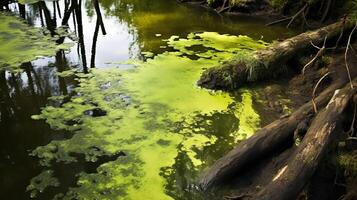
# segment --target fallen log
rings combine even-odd
[[[319,164],[323,158],[332,142],[335,137],[338,124],[341,120],[343,112],[356,92],[356,89],[352,89],[349,85],[342,89],[336,90],[334,95],[331,99],[326,108],[319,112],[313,121],[302,142],[289,159],[286,165],[281,168],[270,183],[258,193],[254,199],[265,200],[285,200],[296,199],[303,188],[315,172]]]
[[[310,115],[314,113],[313,109],[313,105],[311,101],[309,101],[294,112],[289,117],[281,118],[266,126],[261,129],[251,137],[243,141],[226,155],[215,162],[211,167],[204,171],[199,181],[200,187],[204,190],[208,189],[223,182],[231,179],[235,175],[240,173],[245,167],[270,154],[289,140],[293,141],[294,131],[299,123]],[[334,91],[342,87],[346,84],[347,80],[343,79],[344,80],[337,80],[327,88],[314,100],[317,108],[320,108],[325,106],[333,95]],[[354,80],[356,83],[357,79]]]
[[[198,83],[199,86],[210,89],[232,89],[240,87],[244,83],[271,78],[284,71],[284,66],[287,61],[291,59],[301,51],[311,48],[311,42],[318,44],[323,42],[339,36],[342,30],[350,29],[353,27],[353,23],[346,20],[342,20],[325,27],[312,31],[306,32],[278,43],[274,43],[266,48],[254,52],[249,56],[237,56],[239,57],[216,67],[210,68],[203,72]]]

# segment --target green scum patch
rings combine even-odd
[[[57,51],[63,49],[69,49],[72,44],[62,44],[58,45],[53,37],[44,34],[42,29],[32,27],[27,24],[19,18],[9,14],[0,12],[0,70],[8,70],[15,71],[20,70],[21,64],[35,60],[42,57],[54,56]]]
[[[190,198],[197,194],[197,187],[192,187],[200,171],[234,146],[238,141],[246,138],[253,134],[260,124],[259,115],[254,111],[252,92],[244,88],[240,91],[241,101],[237,102],[229,93],[211,91],[197,87],[196,82],[204,68],[211,67],[227,59],[233,58],[235,52],[251,52],[266,45],[264,42],[254,40],[245,36],[231,36],[206,32],[204,33],[191,34],[185,40],[174,36],[169,39],[167,44],[176,50],[157,55],[142,62],[135,62],[137,67],[127,70],[121,70],[117,68],[92,69],[89,74],[76,73],[80,85],[75,90],[76,94],[70,101],[58,107],[48,106],[42,109],[41,114],[33,116],[33,119],[43,119],[54,129],[71,131],[75,134],[69,139],[53,141],[34,150],[32,154],[40,158],[42,165],[51,168],[53,162],[74,163],[77,159],[72,153],[83,155],[87,162],[95,162],[103,156],[117,156],[115,160],[100,165],[94,174],[83,172],[78,174],[77,186],[70,188],[66,194],[60,194],[60,199],[171,199],[181,197]],[[197,59],[191,59],[190,55],[196,55]],[[198,49],[193,47],[199,45]]]

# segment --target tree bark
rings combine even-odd
[[[252,55],[246,58],[240,58],[229,61],[220,66],[210,68],[203,72],[197,84],[200,86],[211,89],[234,89],[239,87],[244,83],[266,79],[268,79],[277,75],[284,71],[284,66],[287,61],[291,59],[300,52],[311,48],[311,41],[315,44],[322,43],[325,39],[329,40],[340,35],[341,30],[352,28],[353,24],[348,21],[342,20],[340,21],[319,29],[301,34],[278,43],[274,43],[264,49],[258,50],[252,53]]]
[[[205,190],[230,179],[235,175],[243,171],[243,168],[270,154],[275,151],[285,143],[290,140],[293,141],[293,137],[294,131],[299,123],[313,113],[313,106],[311,101],[309,101],[294,112],[288,117],[279,119],[261,129],[251,137],[243,141],[225,156],[216,161],[216,163],[204,172],[201,177],[200,182],[201,188]],[[333,95],[334,91],[344,86],[347,81],[345,79],[341,80],[338,80],[322,92],[315,100],[317,108],[325,106]],[[353,80],[357,83],[357,78]]]
[[[278,172],[270,183],[266,187],[262,189],[254,199],[265,200],[285,200],[296,199],[303,188],[315,172],[317,168],[327,151],[334,138],[339,123],[343,112],[347,106],[349,101],[355,93],[357,89],[351,89],[350,85],[347,85],[346,87],[340,90],[336,90],[334,95],[324,110],[320,111],[314,119],[303,140],[286,164]]]

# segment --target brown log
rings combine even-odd
[[[241,172],[245,167],[270,154],[289,140],[293,140],[293,133],[299,123],[309,115],[313,113],[313,106],[311,101],[310,101],[299,108],[288,117],[279,119],[261,129],[251,137],[243,141],[226,155],[215,162],[209,169],[205,170],[200,179],[200,187],[205,190],[211,187],[228,180]],[[320,108],[325,106],[333,95],[334,91],[344,86],[347,80],[337,81],[324,90],[315,100],[317,108]]]
[[[349,84],[342,89],[337,90],[326,107],[316,115],[302,142],[295,151],[288,161],[277,173],[272,180],[266,187],[262,189],[254,199],[265,200],[287,200],[296,199],[303,188],[315,172],[319,164],[325,155],[337,132],[336,131],[343,112],[356,91],[356,89],[351,89]]]
[[[311,42],[318,44],[324,42],[325,38],[328,40],[339,36],[341,31],[345,29],[350,29],[354,26],[352,22],[342,20],[325,27],[312,31],[306,32],[278,43],[274,43],[266,48],[256,51],[250,56],[246,56],[229,61],[220,66],[210,68],[203,72],[198,83],[200,86],[211,89],[227,89],[238,88],[243,84],[249,82],[271,78],[282,72],[287,61],[291,59],[300,52],[311,48]]]

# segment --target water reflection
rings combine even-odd
[[[84,0],[65,0],[49,2],[43,1],[25,6],[18,3],[14,3],[7,7],[2,7],[2,9],[8,9],[19,14],[31,24],[38,26],[46,27],[51,33],[51,35],[56,35],[56,29],[61,26],[69,26],[68,32],[72,32],[76,33],[78,40],[77,46],[73,48],[70,54],[71,58],[86,68],[88,62],[90,67],[104,67],[109,65],[108,62],[115,61],[123,61],[133,58],[142,58],[141,53],[148,51],[156,53],[161,53],[167,50],[164,40],[173,35],[185,36],[191,32],[212,31],[236,35],[241,34],[247,35],[256,39],[260,39],[263,35],[265,41],[270,41],[276,38],[278,32],[279,38],[292,34],[280,27],[264,28],[264,23],[256,19],[231,17],[223,17],[215,13],[199,7],[195,8],[185,6],[174,1],[159,0],[154,3],[150,1],[130,0]],[[62,43],[65,38],[61,37],[58,42]],[[86,51],[86,47],[91,47],[90,51]],[[106,31],[105,26],[111,27]],[[99,35],[99,27],[102,31]]]
[[[47,98],[53,95],[59,95],[68,93],[70,86],[74,84],[72,81],[66,81],[56,75],[56,70],[62,70],[63,65],[59,64],[66,62],[59,51],[54,62],[50,62],[41,67],[40,63],[36,63],[38,67],[33,67],[32,63],[23,63],[24,73],[15,73],[0,71],[0,113],[1,111],[0,120],[0,180],[1,188],[0,193],[3,198],[8,199],[28,199],[28,194],[25,193],[25,189],[28,184],[30,179],[38,174],[41,169],[38,165],[38,161],[28,156],[30,151],[40,145],[44,145],[54,139],[63,139],[65,135],[58,135],[55,131],[51,130],[47,124],[31,120],[31,115],[40,112],[40,109],[48,103]],[[58,69],[46,66],[56,64]]]
[[[285,29],[277,27],[265,29],[262,22],[250,19],[227,17],[223,17],[199,7],[194,8],[179,4],[174,0],[158,0],[154,2],[146,0],[78,0],[42,1],[32,4],[24,5],[11,0],[0,0],[0,10],[7,10],[15,13],[33,26],[44,28],[44,32],[56,38],[59,45],[70,39],[76,40],[76,45],[68,52],[60,51],[53,57],[22,64],[23,72],[17,73],[6,71],[0,71],[0,185],[0,195],[7,199],[29,199],[29,194],[25,192],[25,188],[29,183],[31,178],[39,174],[42,170],[37,160],[28,156],[29,152],[39,146],[45,145],[54,140],[62,140],[72,135],[58,134],[65,131],[54,131],[44,122],[31,120],[31,115],[40,113],[41,108],[52,103],[48,98],[52,96],[73,96],[73,88],[78,86],[76,81],[71,77],[63,78],[56,73],[74,69],[88,73],[88,68],[98,68],[116,65],[112,61],[124,61],[130,59],[143,58],[142,53],[148,51],[158,54],[171,49],[166,46],[166,39],[173,35],[184,36],[192,32],[207,31],[213,31],[235,35],[242,34],[258,39],[264,36],[264,40],[269,41],[289,34]],[[238,119],[231,113],[217,113],[212,116],[198,116],[194,126],[203,127],[207,130],[212,130],[212,135],[220,133],[215,137],[222,139],[195,152],[198,157],[209,162],[213,161],[227,149],[234,139],[228,135],[237,129]],[[165,188],[171,196],[177,199],[198,198],[191,196],[193,174],[189,169],[194,167],[184,149],[178,149],[179,153],[175,160],[175,164],[168,169],[161,169],[168,183]],[[83,161],[71,166],[61,165],[56,168],[56,177],[66,177],[71,169],[78,168],[74,174],[87,168],[89,164]],[[67,178],[71,180],[61,181],[63,192],[75,183],[74,178]],[[39,197],[48,200],[52,195]],[[214,124],[205,124],[209,119]],[[167,174],[165,170],[174,170]]]

